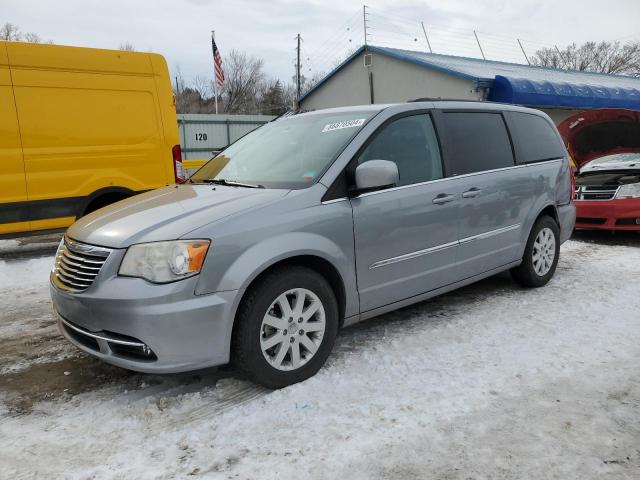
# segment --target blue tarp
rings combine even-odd
[[[640,89],[624,87],[610,87],[557,81],[534,80],[496,75],[488,96],[488,100],[492,101],[533,106],[576,108],[622,108],[640,110]]]

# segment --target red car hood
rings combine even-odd
[[[592,160],[603,156],[617,153],[640,152],[640,111],[621,109],[596,109],[581,112],[565,119],[558,127],[567,149],[578,168]]]

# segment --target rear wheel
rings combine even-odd
[[[559,257],[559,228],[555,220],[548,216],[542,216],[537,220],[532,229],[526,246],[521,265],[511,270],[511,274],[516,281],[526,287],[535,288],[546,285],[555,273]]]
[[[322,367],[332,350],[338,328],[338,305],[332,289],[326,280],[314,270],[295,266],[278,269],[263,278],[247,292],[239,310],[233,341],[234,360],[238,368],[254,381],[270,388],[279,388],[302,381],[312,376]]]

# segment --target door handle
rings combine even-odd
[[[455,195],[447,194],[438,194],[432,201],[433,203],[438,205],[440,204],[444,204],[452,201],[455,199]]]
[[[474,187],[469,190],[462,193],[462,197],[465,198],[473,198],[477,196],[481,193],[481,190],[478,188]]]

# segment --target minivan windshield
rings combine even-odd
[[[368,120],[378,112],[370,110],[361,111],[310,113],[283,118],[267,124],[239,139],[193,174],[190,180],[193,183],[217,183],[234,186],[258,186],[268,188],[302,189],[312,185],[341,152]]]

